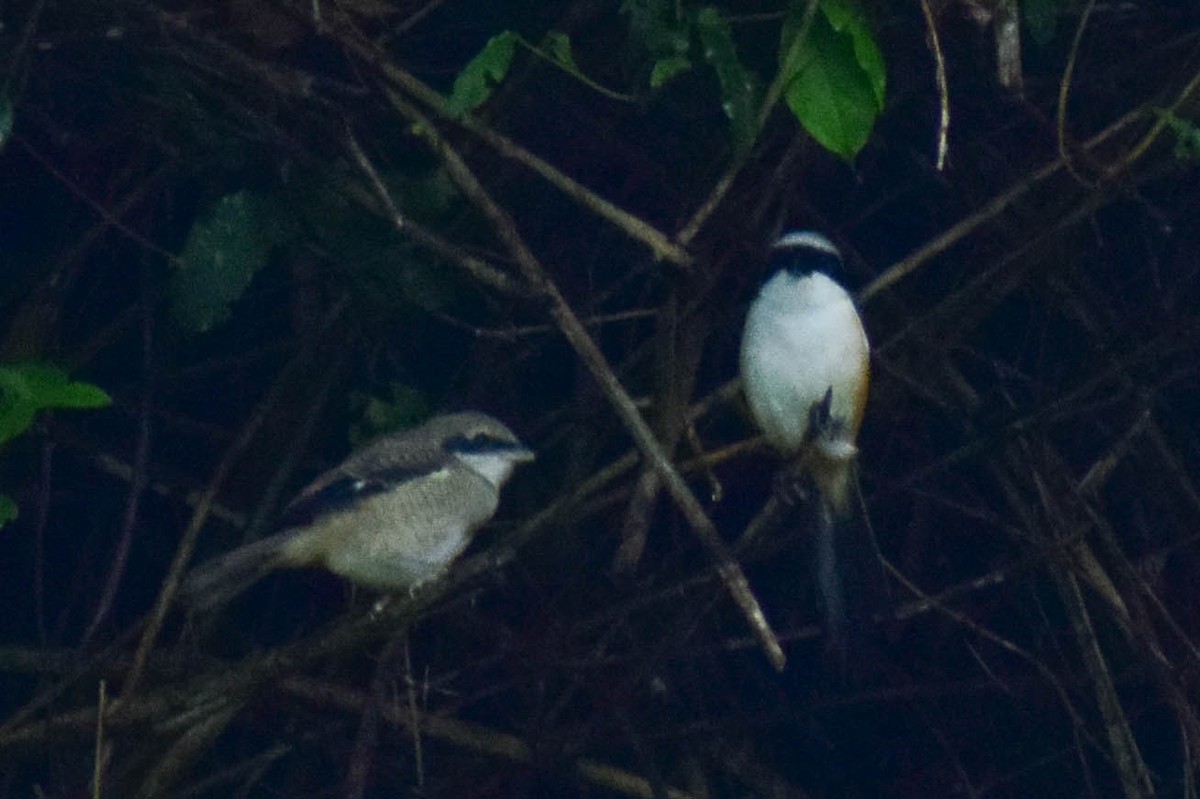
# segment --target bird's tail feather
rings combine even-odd
[[[838,552],[839,548],[837,522],[828,503],[818,500],[815,510],[813,528],[813,566],[815,573],[815,581],[824,614],[826,639],[832,649],[844,659],[848,648],[848,628],[846,587],[840,570]]]
[[[190,609],[201,612],[210,610],[230,601],[268,573],[282,565],[283,548],[292,536],[288,530],[240,547],[206,562],[192,570],[185,578],[180,590],[180,598]]]
[[[888,603],[886,582],[881,557],[858,486],[856,476],[851,475],[846,501],[835,504],[819,492],[813,510],[813,566],[824,617],[829,648],[845,668],[867,649],[875,616],[884,612]]]

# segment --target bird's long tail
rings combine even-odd
[[[180,590],[180,598],[190,609],[203,612],[227,603],[271,571],[283,565],[282,557],[285,545],[293,536],[290,531],[285,531],[240,547],[206,562],[195,568],[185,577]]]
[[[845,667],[850,660],[866,651],[875,616],[887,609],[887,586],[880,553],[862,498],[853,464],[848,464],[836,487],[831,488],[828,482],[819,480],[816,500],[812,507],[813,559],[814,575],[823,611],[829,648]]]

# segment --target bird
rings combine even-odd
[[[503,422],[481,412],[468,411],[435,416],[417,427],[383,436],[316,478],[283,510],[277,533],[233,550],[198,566],[185,577],[180,591],[185,604],[192,610],[205,611],[226,603],[268,573],[283,568],[323,567],[365,588],[390,593],[409,591],[441,575],[497,510],[501,489],[517,465],[534,459],[534,455]]]
[[[875,595],[882,584],[881,563],[857,485],[857,436],[863,420],[870,379],[870,345],[853,299],[838,281],[842,271],[842,254],[825,235],[808,230],[787,232],[770,247],[771,274],[751,304],[745,322],[740,352],[740,377],[750,413],[769,445],[793,463],[795,471],[816,487],[813,517],[816,583],[824,607],[827,632],[833,647],[844,652],[854,631],[848,629],[861,605],[876,604]],[[862,591],[860,596],[846,596],[850,588]]]

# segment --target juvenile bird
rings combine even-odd
[[[462,412],[433,417],[419,427],[383,436],[314,480],[284,509],[280,532],[220,556],[197,567],[185,579],[180,594],[192,609],[204,610],[226,602],[271,571],[282,568],[323,567],[364,587],[389,592],[409,590],[441,574],[469,543],[474,533],[493,516],[499,504],[499,492],[517,464],[532,460],[534,455],[503,423],[481,412]]]

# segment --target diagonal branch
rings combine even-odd
[[[432,121],[394,92],[389,92],[389,99],[395,107],[412,121],[417,132],[442,159],[450,176],[491,223],[500,239],[507,245],[527,282],[549,301],[551,315],[562,333],[591,373],[629,431],[642,454],[660,475],[667,489],[717,568],[726,586],[773,666],[781,671],[786,663],[786,656],[760,605],[750,589],[749,582],[700,504],[671,462],[629,395],[616,377],[599,348],[518,232],[511,216],[493,200],[462,158],[437,130]]]

